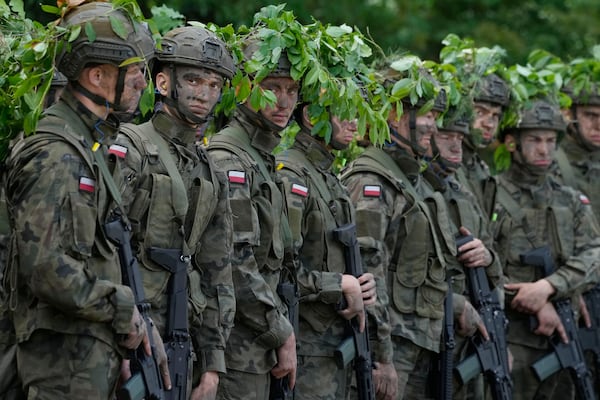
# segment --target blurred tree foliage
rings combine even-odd
[[[565,59],[588,55],[592,46],[600,42],[600,1],[596,0],[357,0],[288,0],[286,9],[293,11],[301,22],[310,23],[313,17],[325,24],[329,23],[337,25],[346,24],[357,27],[366,35],[370,35],[385,52],[407,50],[424,59],[437,59],[443,38],[449,33],[472,38],[478,47],[499,45],[507,50],[508,56],[505,61],[509,64],[525,62],[529,53],[536,48],[543,49]],[[254,13],[263,6],[278,3],[256,0],[170,0],[166,3],[160,0],[138,0],[146,17],[151,17],[151,7],[166,5],[186,16],[188,20],[211,22],[223,26],[231,23],[234,27],[251,24]],[[28,18],[47,23],[52,17],[43,14],[39,6],[40,0],[24,0]],[[42,0],[42,4],[55,4],[56,0]]]

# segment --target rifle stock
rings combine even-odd
[[[371,357],[367,323],[365,321],[365,329],[361,333],[358,318],[353,318],[349,323],[349,328],[354,345],[355,351],[353,359],[359,400],[375,400],[375,394],[372,377],[372,373],[373,365]],[[358,278],[363,274],[359,247],[356,234],[356,227],[354,223],[350,223],[333,230],[333,234],[335,239],[341,242],[344,247],[346,272]],[[343,348],[338,347],[337,355],[348,354],[348,347],[347,339],[342,342]],[[345,356],[346,360],[336,359],[336,365],[344,365],[348,357]],[[367,318],[365,309],[365,320]]]
[[[152,351],[152,356],[148,356],[140,345],[136,350],[130,351],[132,377],[117,391],[117,400],[164,400],[164,394],[163,383],[155,354],[156,350],[150,330],[148,334]],[[120,216],[104,225],[104,230],[107,237],[118,246],[118,251],[124,284],[130,287],[133,293],[136,305],[149,330],[153,325],[149,315],[150,305],[146,300],[141,279],[138,262],[132,251],[130,239],[130,229]]]

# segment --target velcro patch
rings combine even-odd
[[[113,154],[120,158],[124,159],[126,155],[128,150],[127,147],[122,146],[117,144],[114,144],[109,147],[108,153],[109,151],[109,154]]]
[[[581,202],[581,203],[586,205],[590,204],[590,200],[589,199],[586,195],[580,193],[579,198]]]
[[[297,184],[292,184],[291,192],[295,194],[299,195],[303,197],[307,197],[308,195],[308,188],[304,186]]]
[[[365,185],[363,189],[363,195],[366,197],[380,197],[381,193],[381,186],[377,185]]]
[[[90,178],[84,177],[80,177],[79,184],[79,188],[80,190],[92,193],[95,191],[95,180]]]
[[[244,184],[246,180],[245,177],[245,173],[244,171],[240,171],[230,170],[232,171],[228,171],[228,179],[230,183],[237,183]]]

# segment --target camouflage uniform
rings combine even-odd
[[[456,175],[457,181],[466,187],[475,197],[482,211],[488,216],[492,215],[497,188],[496,178],[491,175],[489,168],[485,161],[480,157],[475,148],[467,139],[463,143],[463,166],[457,170]]]
[[[218,397],[223,398],[266,398],[269,392],[270,372],[277,362],[276,351],[293,334],[293,328],[287,318],[287,309],[276,292],[282,273],[286,238],[289,234],[285,212],[285,200],[279,188],[280,181],[275,171],[275,159],[271,153],[279,141],[279,128],[241,104],[235,112],[230,124],[211,139],[208,150],[217,168],[226,174],[229,182],[229,197],[233,218],[233,236],[232,271],[236,300],[236,312],[234,326],[229,337],[225,354],[228,372],[220,381]]]
[[[345,399],[350,385],[351,365],[341,370],[337,368],[333,356],[334,349],[347,337],[347,321],[336,312],[336,305],[342,298],[341,280],[345,270],[344,248],[332,235],[332,229],[354,221],[354,211],[347,193],[331,170],[334,157],[322,141],[312,137],[304,127],[297,135],[294,146],[277,157],[277,161],[283,164],[281,172],[287,202],[288,214],[295,252],[299,259],[297,277],[300,290],[300,317],[297,354],[299,359],[296,393],[296,398]]]
[[[200,374],[208,370],[226,372],[224,350],[227,337],[233,323],[235,307],[230,259],[232,232],[231,211],[226,197],[228,189],[226,178],[221,174],[217,173],[204,148],[195,146],[196,130],[159,110],[150,121],[138,126],[128,124],[123,126],[112,150],[122,162],[124,175],[129,185],[125,192],[132,193],[133,198],[127,212],[133,227],[133,244],[140,261],[142,280],[146,296],[151,303],[153,319],[161,335],[167,342],[166,325],[168,314],[168,283],[171,273],[148,258],[147,248],[153,247],[181,249],[183,255],[192,255],[191,264],[188,268],[189,300],[188,315],[192,340],[198,359],[194,369],[194,385],[198,384]],[[158,147],[149,138],[159,137],[167,145],[183,184],[177,185],[162,161]],[[187,199],[186,207],[178,205],[182,198]]]
[[[579,193],[568,187],[559,185],[556,181],[547,175],[537,176],[528,174],[524,166],[514,162],[510,169],[500,177],[499,192],[495,209],[496,221],[493,226],[496,248],[503,264],[504,274],[509,282],[533,282],[543,277],[539,268],[521,264],[519,257],[521,253],[545,244],[550,244],[557,269],[547,279],[557,291],[552,298],[570,297],[576,288],[584,283],[588,272],[592,270],[600,255],[600,229],[592,213],[591,207],[583,201]],[[547,337],[536,335],[530,331],[529,315],[512,310],[510,303],[514,296],[507,291],[506,298],[506,313],[510,323],[508,339],[514,359],[513,369],[514,393],[516,399],[547,398],[554,391],[559,374],[554,375],[543,382],[539,384],[529,368],[530,364],[549,351]],[[521,208],[524,217],[522,221],[513,211],[515,207]]]
[[[377,295],[381,303],[368,308],[369,316],[377,322],[374,327],[378,339],[383,343],[391,333],[393,348],[393,361],[399,377],[398,398],[415,399],[425,396],[431,356],[440,351],[443,315],[444,311],[443,303],[447,290],[445,278],[446,258],[444,247],[438,235],[438,224],[424,200],[414,189],[430,191],[421,187],[425,184],[419,173],[420,163],[397,145],[381,149],[370,147],[343,172],[342,181],[348,188],[356,208],[358,235],[364,262],[370,272],[375,275],[377,283]],[[443,204],[443,200],[434,195],[439,203]]]
[[[437,164],[432,164],[429,169],[438,170],[438,175],[430,171],[424,175],[434,188],[443,194],[451,220],[456,227],[464,226],[472,233],[473,237],[480,239],[486,246],[492,255],[493,260],[491,264],[485,268],[492,289],[501,283],[502,269],[499,258],[492,248],[493,240],[489,230],[489,223],[486,215],[479,206],[476,198],[465,186],[457,181],[454,173],[447,174],[447,171],[438,176],[440,168]],[[448,262],[447,270],[451,277],[455,315],[457,317],[458,310],[462,310],[466,301],[470,301],[464,266],[458,262],[455,258],[451,258]],[[467,387],[461,387],[459,382],[455,380],[453,399],[467,398],[477,392],[479,397],[483,395],[482,388],[483,382],[480,377],[470,382]],[[454,363],[458,363],[468,355],[469,343],[468,337],[455,335]]]
[[[121,274],[116,250],[103,234],[102,226],[114,206],[99,169],[90,167],[95,164],[90,147],[99,136],[97,125],[108,140],[115,129],[107,122],[102,123],[68,92],[49,112],[63,117],[47,116],[39,122],[36,135],[28,137],[17,144],[7,162],[9,169],[6,185],[7,200],[13,232],[7,269],[8,289],[16,290],[9,300],[18,344],[17,356],[20,376],[30,398],[110,398],[117,381],[122,354],[116,338],[128,334],[134,306],[131,289],[120,284]],[[123,184],[117,167],[112,172],[117,185]],[[85,133],[77,130],[85,125]],[[98,151],[107,152],[103,145]]]

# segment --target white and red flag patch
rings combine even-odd
[[[109,151],[109,154],[113,154],[120,158],[124,159],[126,155],[128,150],[127,147],[122,146],[117,144],[114,144],[109,147],[108,153]]]
[[[363,189],[363,195],[366,197],[380,197],[381,193],[381,186],[377,185],[365,185]]]
[[[79,184],[79,188],[80,190],[92,193],[95,191],[95,180],[90,178],[84,177],[80,177]]]
[[[590,204],[590,200],[589,199],[586,195],[580,193],[579,198],[581,202],[581,203],[586,205]]]
[[[230,183],[237,183],[244,184],[246,181],[245,172],[243,171],[230,170],[229,172],[228,170],[228,179]]]
[[[297,184],[292,184],[291,192],[295,194],[299,195],[303,197],[307,197],[308,195],[308,188],[304,186]]]

